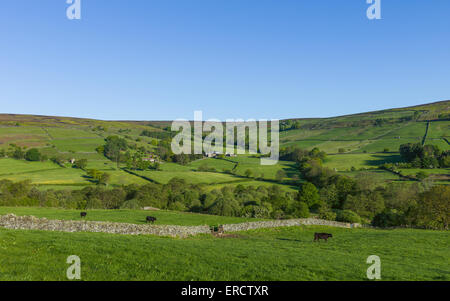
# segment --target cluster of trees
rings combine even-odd
[[[110,136],[105,139],[106,144],[103,147],[103,152],[105,156],[109,159],[114,162],[120,163],[121,157],[121,152],[125,151],[128,149],[128,145],[127,140],[118,136]]]
[[[319,161],[322,162],[326,159],[326,153],[317,148],[314,148],[310,151],[309,151],[293,146],[289,147],[280,149],[280,158],[281,160],[292,161],[296,162],[297,164],[301,164],[308,161],[313,160]]]
[[[169,131],[157,131],[143,130],[140,135],[141,136],[151,137],[151,138],[164,140],[173,138],[174,137],[176,133],[170,131],[170,128]]]
[[[423,146],[419,143],[410,143],[401,145],[399,150],[402,158],[404,160],[412,165],[412,167],[419,168],[445,168],[450,167],[450,151],[441,151],[438,146],[432,145],[427,145]]]
[[[300,129],[301,127],[301,122],[298,120],[282,120],[284,121],[280,121],[279,126],[280,131],[285,131],[293,129]]]
[[[109,173],[100,171],[96,169],[90,169],[86,171],[88,178],[89,176],[92,180],[94,182],[99,185],[108,185],[109,182],[111,178],[111,176]]]
[[[129,151],[125,154],[125,158],[127,169],[136,170],[148,170],[146,169],[160,170],[160,163],[155,161],[156,162],[151,162],[147,160],[145,160],[145,154],[141,152],[136,152],[132,155]]]
[[[151,164],[143,159],[149,151],[142,147],[138,147],[127,142],[127,140],[118,136],[110,136],[105,139],[105,145],[98,148],[97,151],[104,154],[109,159],[114,162],[126,164],[128,168],[135,169],[159,169],[159,164]],[[168,138],[159,142],[157,148],[153,152],[162,160],[168,162],[172,162],[184,165],[194,160],[202,158],[202,155],[185,154],[174,154],[171,150],[171,140]]]
[[[443,222],[438,222],[439,227],[429,221],[425,222],[424,217],[418,213],[428,210],[432,211],[432,206],[447,206],[447,222],[450,206],[448,196],[440,195],[436,192],[442,190],[449,191],[450,187],[442,186],[432,187],[432,182],[426,181],[406,184],[393,183],[386,185],[381,185],[369,172],[361,172],[356,178],[351,178],[338,173],[321,165],[326,156],[316,148],[309,152],[296,148],[282,150],[282,154],[286,159],[296,161],[303,179],[307,181],[301,188],[298,194],[300,200],[306,203],[311,211],[318,213],[320,217],[327,219],[334,219],[342,221],[370,223],[376,226],[416,226],[436,228],[444,228],[448,226]],[[425,206],[425,198],[430,200]],[[417,176],[424,180],[423,174]],[[441,154],[439,151],[433,154]]]
[[[89,186],[80,190],[40,191],[28,181],[14,183],[8,180],[0,180],[0,206],[38,206],[57,207],[71,209],[108,209],[131,208],[137,209],[145,206],[149,206],[172,210],[205,213],[227,216],[241,216],[265,218],[279,218],[306,217],[310,213],[295,199],[295,193],[286,193],[277,186],[265,187],[258,187],[230,186],[208,192],[203,186],[187,184],[183,179],[174,178],[167,184],[160,184],[150,183],[140,186],[135,184],[109,189],[103,186]],[[91,177],[98,177],[90,171]]]
[[[319,188],[306,181],[298,192],[286,192],[278,186],[228,186],[210,191],[199,185],[187,184],[185,180],[174,178],[167,184],[159,184],[151,183],[141,186],[134,184],[108,189],[104,186],[100,185],[94,187],[90,186],[80,190],[40,191],[28,181],[14,183],[7,180],[0,181],[0,206],[43,206],[73,209],[115,209],[124,208],[137,209],[148,206],[171,210],[184,211],[230,216],[283,219],[308,217],[312,212],[325,219],[356,223],[363,222],[382,227],[403,226],[413,226],[436,229],[447,229],[450,218],[450,186],[425,186],[421,183],[411,184],[390,184],[386,186],[376,185],[370,175],[364,175],[356,179],[342,178],[338,182]],[[88,170],[89,176],[103,182],[106,173],[96,174]]]
[[[10,144],[8,150],[0,150],[0,158],[7,157],[22,160],[24,159],[28,161],[44,161],[49,160],[47,156],[43,154],[41,154],[39,150],[35,148],[32,148],[27,150],[26,147],[21,147],[17,145],[13,144]]]

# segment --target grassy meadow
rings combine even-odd
[[[156,211],[134,210],[123,209],[117,210],[107,210],[94,209],[90,210],[84,210],[89,214],[82,220],[93,221],[102,221],[126,223],[137,224],[146,224],[145,218],[150,215],[158,218],[154,225],[174,225],[191,226],[204,225],[215,226],[221,224],[228,224],[262,220],[250,218],[221,216],[183,212],[179,212],[162,210]],[[80,214],[80,210],[67,210],[51,208],[23,207],[0,207],[0,215],[4,215],[12,213],[18,216],[33,216],[41,218],[65,220],[81,220]]]
[[[381,259],[381,280],[450,280],[449,236],[447,232],[402,229],[394,230],[347,229],[310,226],[256,230],[241,232],[229,237],[219,238],[208,235],[202,235],[184,239],[178,239],[150,236],[133,236],[96,233],[67,233],[0,229],[0,280],[66,280],[66,270],[70,265],[65,263],[68,256],[77,255],[81,260],[81,279],[85,281],[96,280],[194,280],[367,280],[366,271],[369,266],[366,262],[367,256],[376,255]],[[313,243],[314,232],[326,232],[334,234],[328,242]]]

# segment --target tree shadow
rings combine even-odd
[[[300,240],[293,239],[281,238],[277,238],[277,240],[287,241],[298,242],[303,242]]]
[[[365,164],[373,166],[378,166],[387,163],[393,163],[402,162],[401,156],[398,154],[393,154],[388,156],[379,154],[381,155],[374,155],[375,159],[369,160],[365,160]]]

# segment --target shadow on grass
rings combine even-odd
[[[281,238],[277,238],[277,240],[287,241],[298,242],[303,242],[300,240],[293,239]]]
[[[379,154],[381,155],[375,155],[373,156],[377,159],[369,160],[365,160],[365,164],[373,166],[378,166],[387,163],[393,163],[402,162],[401,156],[398,154],[386,156],[387,155],[383,155]]]

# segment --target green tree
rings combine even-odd
[[[88,160],[86,159],[81,159],[76,161],[75,160],[74,167],[77,168],[84,170],[86,169],[88,162]]]
[[[33,148],[29,150],[25,153],[25,159],[28,161],[40,161],[41,157],[41,155],[38,149],[34,148]]]
[[[319,208],[322,204],[322,202],[318,190],[314,184],[308,182],[304,184],[303,184],[300,191],[298,192],[298,196],[297,198],[299,202],[303,202],[307,204],[309,208],[314,210]]]
[[[427,173],[423,172],[425,171],[420,171],[416,174],[416,178],[420,181],[421,181],[425,180],[428,176]]]
[[[111,176],[110,174],[105,172],[106,173],[102,173],[98,181],[98,184],[103,185],[108,185],[109,181],[110,183]]]
[[[287,176],[285,171],[280,169],[281,170],[278,170],[275,177],[277,181],[281,182],[286,176]]]
[[[106,143],[104,146],[104,155],[111,160],[117,162],[118,166],[119,165],[120,159],[120,155],[121,151],[125,151],[127,149],[128,145],[126,140],[117,136],[110,136],[106,138]]]
[[[24,159],[25,155],[25,153],[20,146],[16,146],[14,144],[13,149],[8,155],[8,156],[13,158],[16,159]]]
[[[292,211],[293,216],[297,217],[298,218],[308,218],[310,214],[308,207],[308,206],[305,202],[297,201],[298,202],[294,202],[293,207],[293,213]]]
[[[433,187],[428,191],[421,194],[419,200],[417,210],[417,224],[424,227],[428,228],[437,229],[447,229],[450,221],[450,186],[441,185]]]

